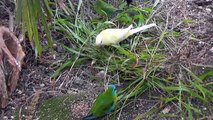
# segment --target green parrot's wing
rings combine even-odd
[[[115,102],[113,95],[108,93],[104,93],[106,94],[100,94],[102,95],[98,96],[94,104],[93,105],[93,106],[90,111],[90,113],[91,113],[96,116],[102,116],[106,114],[112,110],[110,109],[114,109],[112,107],[114,106],[114,102]]]
[[[95,11],[101,15],[106,16],[107,15],[108,16],[114,14],[117,10],[115,7],[110,4],[109,4],[102,0],[97,0],[99,1],[95,2],[93,8],[94,6]]]

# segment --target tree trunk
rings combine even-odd
[[[8,28],[4,27],[0,27],[0,108],[4,108],[6,107],[8,103],[9,97],[14,90],[15,90],[21,69],[22,62],[25,55],[25,54],[23,51],[19,41],[17,38]]]

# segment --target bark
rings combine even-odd
[[[19,76],[21,69],[22,62],[25,55],[25,54],[23,51],[19,41],[15,35],[7,28],[2,26],[1,28],[0,26],[0,108],[5,108],[7,105],[9,98],[9,97],[14,90],[15,90],[19,77]]]

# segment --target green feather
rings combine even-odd
[[[93,8],[94,6],[94,10],[99,14],[103,16],[109,16],[114,14],[118,12],[116,11],[120,11],[119,10],[110,4],[109,4],[102,0],[99,0],[95,2]]]
[[[90,111],[90,115],[87,117],[84,118],[93,118],[90,116],[101,117],[111,112],[112,112],[112,111],[115,107],[115,105],[117,101],[117,97],[115,87],[115,85],[109,85],[108,89],[104,92],[98,96],[93,105]],[[87,119],[90,120],[92,119]]]

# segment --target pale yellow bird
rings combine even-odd
[[[156,26],[156,24],[154,23],[151,24],[142,26],[143,27],[137,27],[139,28],[132,29],[133,25],[131,25],[127,28],[123,29],[108,29],[104,30],[97,35],[96,39],[96,43],[94,43],[98,46],[105,45],[110,45],[117,44],[122,41],[129,37],[130,36],[138,32],[147,30],[149,28]]]

